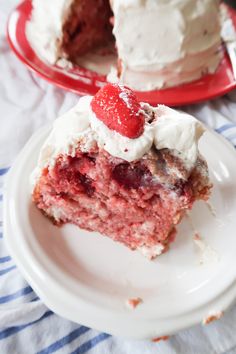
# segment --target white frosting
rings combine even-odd
[[[114,14],[114,34],[119,57],[122,63],[120,82],[138,90],[148,90],[176,85],[197,79],[207,72],[212,73],[217,69],[221,56],[219,49],[221,40],[220,31],[219,0],[112,0],[111,4]],[[53,64],[65,63],[57,60],[67,55],[61,51],[62,28],[70,10],[73,0],[33,0],[33,9],[31,21],[27,24],[27,36],[31,44],[40,57]],[[108,76],[108,80],[112,82],[118,82],[117,72],[114,67]]]
[[[145,123],[144,131],[142,135],[135,139],[131,139],[121,135],[115,131],[108,128],[102,121],[98,119],[93,112],[90,116],[91,127],[96,133],[98,146],[102,148],[108,152],[113,156],[124,159],[129,162],[139,159],[147,152],[149,151],[153,143],[154,133],[153,127],[149,124]]]
[[[213,73],[218,66],[221,56],[218,50],[221,42],[220,29],[219,0],[214,0],[114,0],[112,4],[114,13],[114,32],[119,57],[122,63],[120,81],[133,88],[140,90],[146,90],[171,86],[197,79],[207,72]],[[108,80],[117,82],[117,71],[113,69],[108,77]]]
[[[193,117],[187,114],[183,113],[178,113],[172,109],[163,105],[159,105],[155,110],[158,118],[154,125],[155,125],[154,134],[154,143],[157,149],[167,148],[171,150],[175,150],[176,152],[180,153],[180,157],[185,161],[186,165],[190,168],[194,165],[198,156],[198,145],[197,143],[204,131],[202,124]]]
[[[62,38],[62,28],[65,20],[69,12],[73,0],[33,0],[32,3],[33,9],[31,19],[27,24],[26,31],[27,37],[31,44],[33,48],[41,58],[47,61],[52,64],[55,64],[57,61],[63,54],[61,51],[60,46]]]
[[[147,108],[156,115],[156,119],[150,124],[146,122],[144,128],[144,132],[137,139],[131,139],[123,136],[115,131],[110,129],[96,117],[90,106],[92,96],[85,96],[80,99],[78,104],[64,115],[55,120],[52,131],[45,142],[40,153],[38,165],[34,174],[34,179],[37,179],[43,167],[47,166],[53,167],[57,157],[61,154],[75,156],[78,145],[83,152],[89,152],[95,144],[107,151],[113,156],[120,158],[129,162],[142,158],[150,149],[153,144],[159,149],[166,148],[172,150],[173,154],[178,154],[189,168],[193,167],[196,161],[198,154],[198,141],[203,131],[202,125],[194,118],[184,113],[181,113],[167,107],[160,105],[154,108],[145,103],[142,106]]]
[[[54,121],[52,130],[41,149],[39,157],[38,165],[32,175],[32,183],[34,183],[41,174],[41,169],[47,166],[53,167],[53,166],[58,155],[63,154],[73,156],[75,155],[75,151],[79,143],[83,152],[89,151],[95,142],[92,130],[90,128],[90,124],[88,116],[89,107],[90,107],[91,96],[85,96],[81,98],[76,106]]]

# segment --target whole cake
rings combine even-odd
[[[52,1],[44,0],[33,0],[33,7],[32,16],[27,27],[27,35],[31,44],[40,57],[53,64],[60,63],[62,58],[75,63],[77,59],[95,48],[106,46],[113,41],[116,47],[118,59],[116,67],[111,69],[108,80],[112,82],[120,82],[141,91],[168,87],[195,80],[207,73],[214,73],[221,59],[220,43],[221,45],[220,0],[111,0],[56,0]]]
[[[162,253],[174,239],[176,231],[175,227],[197,199],[208,200],[211,188],[206,161],[198,152],[198,141],[204,131],[202,125],[193,117],[161,105],[154,107],[138,101],[133,92],[126,87],[115,84],[107,84],[94,97],[88,96],[81,98],[75,107],[55,121],[51,132],[41,150],[37,167],[33,173],[33,202],[56,224],[73,223],[84,229],[98,232],[124,244],[131,249],[140,251],[149,258],[153,258]]]

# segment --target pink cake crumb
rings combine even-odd
[[[153,340],[151,341],[156,343],[161,341],[165,341],[169,339],[171,337],[167,335],[164,335],[166,336],[162,336],[151,339]]]
[[[131,298],[126,301],[127,308],[128,306],[131,309],[135,309],[138,305],[142,303],[144,301],[141,298],[137,297],[135,298]]]
[[[203,319],[202,323],[205,325],[206,325],[212,322],[220,319],[223,315],[224,314],[223,311],[213,311],[215,312],[211,312],[207,317]]]
[[[75,157],[64,155],[59,155],[53,168],[45,168],[34,190],[33,199],[39,208],[58,225],[70,222],[90,231],[98,231],[102,234],[110,237],[114,240],[123,243],[133,250],[138,249],[152,259],[166,250],[168,245],[175,238],[175,227],[181,220],[186,210],[190,209],[195,199],[205,198],[210,187],[205,180],[200,179],[200,172],[196,168],[186,183],[175,183],[169,187],[160,182],[162,175],[165,171],[161,168],[153,176],[149,169],[153,162],[146,159],[142,161],[131,163],[127,163],[120,159],[113,157],[108,153],[95,146],[90,153],[82,153],[78,147]],[[168,176],[163,175],[163,179],[168,179]],[[200,160],[198,166],[202,166]]]

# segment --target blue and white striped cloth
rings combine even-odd
[[[10,10],[19,1],[15,0],[0,1],[0,66],[1,70],[0,91],[0,222],[0,354],[43,354],[50,353],[67,354],[71,353],[80,354],[84,353],[105,354],[180,354],[184,353],[193,354],[231,354],[236,353],[236,307],[232,308],[222,319],[205,327],[199,326],[181,332],[165,342],[153,343],[143,341],[138,342],[116,338],[68,321],[52,313],[42,302],[23,278],[9,255],[4,243],[2,219],[3,193],[3,185],[9,167],[13,162],[17,154],[34,131],[70,108],[77,102],[78,96],[53,87],[30,72],[18,61],[8,47],[5,37],[5,28],[7,16]],[[182,107],[182,109],[194,115],[228,139],[236,147],[236,91],[226,97],[210,102],[189,107]]]

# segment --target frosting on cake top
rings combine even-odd
[[[141,104],[147,119],[145,121],[143,133],[137,138],[131,139],[121,135],[115,131],[108,128],[101,120],[97,118],[90,105],[93,96],[85,96],[81,98],[76,106],[62,116],[55,120],[52,131],[45,142],[41,150],[38,165],[38,169],[48,166],[53,166],[58,155],[63,154],[74,156],[78,146],[84,152],[89,152],[92,147],[96,144],[101,148],[105,150],[113,156],[129,162],[137,160],[141,158],[150,150],[153,145],[158,149],[162,149],[166,148],[178,153],[178,156],[182,159],[188,168],[192,168],[194,165],[198,156],[198,141],[204,131],[202,124],[193,117],[187,114],[179,112],[162,105],[155,107],[150,106],[146,103]],[[149,123],[150,117],[147,112],[153,112],[155,119]]]

